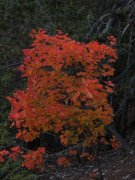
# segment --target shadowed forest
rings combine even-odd
[[[0,106],[0,180],[15,180],[48,179],[87,180],[92,179],[103,180],[131,180],[135,179],[135,72],[135,0],[96,0],[94,1],[86,0],[0,0]],[[48,58],[48,65],[43,61]],[[94,118],[88,123],[87,118]],[[87,57],[91,57],[90,62],[87,61]],[[26,107],[25,102],[32,105]],[[19,112],[26,112],[21,116]],[[23,158],[25,158],[25,162],[21,163]],[[88,88],[91,89],[91,93],[88,92]],[[39,118],[42,116],[45,118],[44,120]],[[47,52],[45,57],[43,51]],[[80,88],[87,86],[84,90]],[[34,165],[31,159],[35,160]],[[60,61],[59,66],[56,62]],[[86,95],[82,94],[86,91]],[[45,115],[46,111],[49,115]],[[79,122],[78,118],[82,118]]]

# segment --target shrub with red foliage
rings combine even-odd
[[[116,51],[112,46],[116,43],[116,39],[111,36],[109,39],[111,41],[110,46],[93,41],[89,43],[81,43],[71,39],[71,38],[59,31],[58,34],[50,36],[43,30],[35,31],[34,29],[31,34],[33,41],[30,48],[24,50],[24,63],[18,68],[22,73],[22,77],[27,78],[27,88],[24,90],[19,90],[14,93],[12,97],[7,97],[12,106],[12,109],[9,116],[11,122],[11,126],[15,126],[17,129],[16,137],[26,142],[29,142],[40,136],[41,133],[50,132],[59,135],[61,143],[66,146],[82,143],[82,147],[88,147],[92,144],[97,144],[101,137],[106,137],[105,126],[111,123],[113,119],[113,111],[107,100],[108,93],[114,92],[113,91],[114,84],[106,79],[114,74],[114,69],[111,64],[116,61],[117,55]],[[35,168],[39,150],[35,154],[32,150],[29,155],[24,155],[26,160],[23,165],[24,166],[30,169]],[[36,161],[32,164],[32,156],[35,156]],[[41,156],[39,159],[39,164],[43,161]],[[65,162],[65,158],[61,161]]]

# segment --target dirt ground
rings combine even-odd
[[[104,153],[100,159],[100,166],[102,171],[103,179],[104,180],[135,180],[135,154],[133,155],[128,154],[124,152],[122,148],[120,148],[116,150],[112,150]],[[67,168],[59,169],[55,169],[55,171],[52,171],[52,172],[45,175],[40,175],[39,178],[41,180],[93,180],[91,179],[100,180],[102,179],[98,177],[98,170],[95,164],[90,162],[87,162],[83,163],[71,166]],[[135,151],[135,132],[128,140],[129,143]]]

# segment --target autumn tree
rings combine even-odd
[[[111,64],[116,61],[117,55],[116,51],[113,47],[117,40],[112,36],[108,37],[109,42],[108,45],[102,44],[95,41],[88,43],[81,43],[71,39],[68,35],[64,34],[60,31],[55,35],[49,35],[43,30],[35,31],[34,29],[31,34],[33,41],[29,49],[24,49],[24,60],[23,64],[19,66],[19,69],[22,73],[22,77],[27,78],[27,86],[25,90],[17,90],[13,95],[13,97],[7,97],[12,106],[12,109],[9,116],[11,123],[11,127],[15,126],[17,130],[16,137],[27,143],[32,141],[44,133],[51,133],[57,135],[60,139],[60,143],[66,147],[70,147],[70,154],[76,154],[78,145],[85,149],[89,148],[93,145],[95,145],[100,142],[106,143],[106,129],[105,127],[113,121],[113,111],[108,102],[108,94],[113,92],[114,85],[108,78],[114,74],[114,69]],[[30,156],[24,154],[23,157],[27,160],[22,164],[30,169],[33,169],[27,165],[28,159],[35,153],[31,152]],[[92,160],[90,152],[80,152],[80,157],[85,157]],[[59,164],[68,164],[67,160],[62,157],[58,161]],[[45,149],[41,151],[45,154]],[[40,162],[42,162],[42,158],[41,156]]]

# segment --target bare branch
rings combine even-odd
[[[17,66],[23,63],[20,62],[18,63],[10,64],[0,69],[0,71],[7,69],[14,66]]]
[[[81,147],[82,143],[78,143],[78,144],[70,147],[66,149],[56,153],[50,154],[45,156],[46,159],[53,157],[57,157],[63,155],[63,154],[67,154],[68,152],[69,151],[73,149],[77,149]]]
[[[101,23],[105,17],[109,16],[111,14],[109,13],[102,15],[99,19],[92,27],[89,33],[88,32],[85,38],[86,39],[88,39],[91,35],[96,27],[97,29],[100,22]]]

